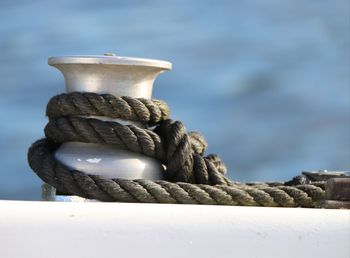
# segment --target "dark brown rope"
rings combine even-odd
[[[62,94],[52,97],[48,104],[46,111],[46,115],[51,118],[56,118],[64,116],[102,116],[112,118],[117,118],[126,120],[146,122],[153,124],[169,118],[169,107],[162,101],[154,99],[151,100],[142,98],[118,97],[108,94],[82,93],[74,92],[67,94]]]
[[[115,97],[107,94],[101,95],[93,93],[75,93],[57,95],[51,99],[47,107],[49,122],[45,128],[46,139],[40,140],[32,145],[28,153],[28,160],[31,167],[42,180],[56,188],[61,192],[104,201],[138,202],[175,203],[208,204],[259,206],[308,207],[315,207],[317,202],[324,198],[324,192],[323,185],[316,185],[311,182],[307,184],[284,183],[246,184],[232,182],[224,176],[227,170],[225,165],[217,155],[203,156],[207,145],[203,137],[197,132],[186,133],[185,128],[181,122],[169,120],[169,109],[164,102],[157,100],[136,99],[128,97]],[[67,141],[84,142],[112,145],[116,147],[143,154],[157,159],[167,167],[164,174],[165,180],[160,181],[140,180],[109,179],[72,170],[55,160],[53,153],[60,144]],[[108,122],[83,116],[101,116],[142,122],[156,127],[146,129],[133,125],[123,125],[117,122]]]

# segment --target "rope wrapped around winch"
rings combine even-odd
[[[184,125],[178,121],[169,120],[169,107],[161,100],[125,97],[118,97],[108,94],[84,93],[73,92],[68,94],[61,94],[54,97],[48,103],[46,113],[50,120],[45,128],[46,138],[37,141],[30,148],[28,154],[28,160],[31,167],[42,180],[64,193],[102,201],[165,203],[230,205],[259,206],[306,207],[316,207],[317,202],[324,199],[324,182],[312,182],[304,183],[294,180],[284,183],[264,183],[246,184],[234,182],[225,177],[226,167],[217,155],[203,156],[207,145],[203,137],[197,132],[186,133]],[[91,143],[106,144],[155,158],[165,165],[164,180],[143,180],[111,179],[70,169],[54,158],[54,151],[63,143],[68,141]],[[125,120],[147,123],[146,129],[133,125],[123,125],[117,122],[104,121],[88,117],[92,116],[124,119]]]

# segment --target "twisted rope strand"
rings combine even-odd
[[[179,182],[173,183],[166,181],[135,180],[117,179],[109,179],[94,175],[89,175],[79,171],[71,170],[57,161],[53,156],[54,149],[51,149],[46,139],[35,142],[29,150],[28,157],[30,166],[37,174],[40,178],[62,192],[66,192],[86,198],[103,201],[169,203],[219,205],[269,206],[274,207],[280,206],[285,207],[315,207],[317,201],[323,198],[324,192],[320,187],[309,185],[285,186],[272,187],[264,185],[256,186],[250,186],[241,184],[225,185],[214,185],[192,184]]]
[[[50,99],[46,109],[46,115],[52,118],[56,118],[64,116],[101,116],[116,119],[121,119],[135,121],[148,122],[153,124],[169,118],[170,113],[169,108],[165,102],[158,100],[150,100],[142,98],[118,97],[108,94],[85,93],[75,92],[67,94],[60,94]]]
[[[149,100],[140,98],[122,97],[116,97],[108,94],[82,93],[73,92],[68,94],[61,94],[54,97],[49,101],[46,112],[50,120],[45,128],[46,139],[39,140],[30,147],[28,154],[28,162],[37,175],[44,181],[62,192],[102,201],[170,203],[219,205],[233,205],[283,207],[315,207],[318,201],[324,199],[324,182],[302,184],[285,183],[260,183],[244,184],[231,181],[223,175],[227,172],[226,166],[218,156],[214,154],[203,156],[208,145],[204,138],[197,132],[187,133],[182,122],[169,120],[169,108],[165,103],[159,100]],[[166,180],[151,181],[147,180],[110,179],[95,175],[91,175],[75,170],[70,169],[56,160],[53,155],[59,144],[69,141],[102,144],[107,144],[158,159],[162,163],[167,167],[164,175]],[[153,130],[132,125],[124,125],[117,122],[103,121],[85,116],[101,116],[136,121],[155,126]]]
[[[165,120],[164,122],[159,123],[158,127],[153,131],[132,125],[123,125],[117,122],[103,121],[92,118],[75,117],[68,117],[50,118],[44,130],[47,139],[58,144],[70,141],[101,144],[108,144],[113,145],[117,148],[128,150],[158,159],[167,166],[166,175],[167,180],[174,181],[190,182],[195,183],[197,179],[202,183],[209,184],[227,184],[222,173],[226,172],[226,168],[222,161],[215,155],[211,155],[204,157],[198,154],[197,151],[203,152],[202,149],[205,149],[206,144],[205,140],[198,141],[199,134],[187,134],[182,123],[178,121]],[[196,146],[195,148],[191,145],[192,137],[195,137]],[[158,130],[165,134],[161,137],[155,132]],[[162,139],[173,137],[174,141],[165,141]],[[200,147],[201,141],[203,143]]]

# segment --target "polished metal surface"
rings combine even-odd
[[[161,73],[172,68],[171,63],[164,61],[126,57],[121,57],[109,55],[103,55],[99,56],[71,56],[49,57],[48,64],[57,68],[63,73],[65,80],[66,92],[80,91],[102,93],[107,93],[120,96],[125,96],[151,98],[152,93],[153,83],[157,76]]]
[[[75,91],[84,92],[107,93],[117,96],[125,96],[151,98],[152,94],[153,82],[160,73],[171,69],[171,63],[163,61],[128,57],[119,57],[112,54],[97,56],[72,56],[50,57],[48,63],[61,71],[65,77],[66,92],[71,92]],[[55,154],[56,159],[71,168],[90,174],[99,175],[111,178],[136,179],[148,179],[153,180],[162,179],[163,171],[163,166],[155,159],[110,146],[84,143],[70,142],[61,145]],[[105,117],[96,117],[99,119],[116,121],[125,124],[134,124],[143,128],[144,124],[130,121],[109,119]]]
[[[47,62],[51,65],[70,64],[110,64],[132,66],[137,66],[152,67],[169,70],[172,68],[172,64],[169,62],[160,60],[140,58],[130,57],[126,57],[118,56],[113,53],[107,53],[103,55],[77,55],[65,56],[49,57]]]
[[[117,149],[115,147],[97,144],[87,143],[68,142],[61,146],[59,151],[54,156],[59,160],[64,160],[71,168],[88,173],[88,174],[99,175],[109,178],[138,179],[150,179],[148,180],[162,179],[160,171],[162,171],[162,165],[156,160],[152,158],[125,150]]]
[[[302,174],[306,176],[309,179],[313,181],[325,181],[331,178],[343,178],[350,177],[350,171],[340,171],[322,170],[316,170],[314,171],[302,171]]]

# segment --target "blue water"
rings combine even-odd
[[[218,153],[228,165],[230,177],[236,180],[286,180],[304,170],[324,169],[350,170],[350,146],[349,37],[349,4],[348,0],[330,1],[276,1],[272,0],[262,1],[109,1],[25,1],[1,0],[0,5],[0,162],[0,199],[39,199],[41,182],[29,169],[26,159],[27,150],[31,143],[43,136],[43,128],[47,120],[44,115],[45,104],[50,97],[63,91],[63,79],[60,73],[47,65],[47,57],[53,55],[118,53],[123,56],[131,56],[169,60],[173,63],[173,71],[161,75],[155,83],[154,97],[167,101],[171,107],[173,118],[183,120],[189,130],[198,130],[205,135],[209,143],[209,152]]]

